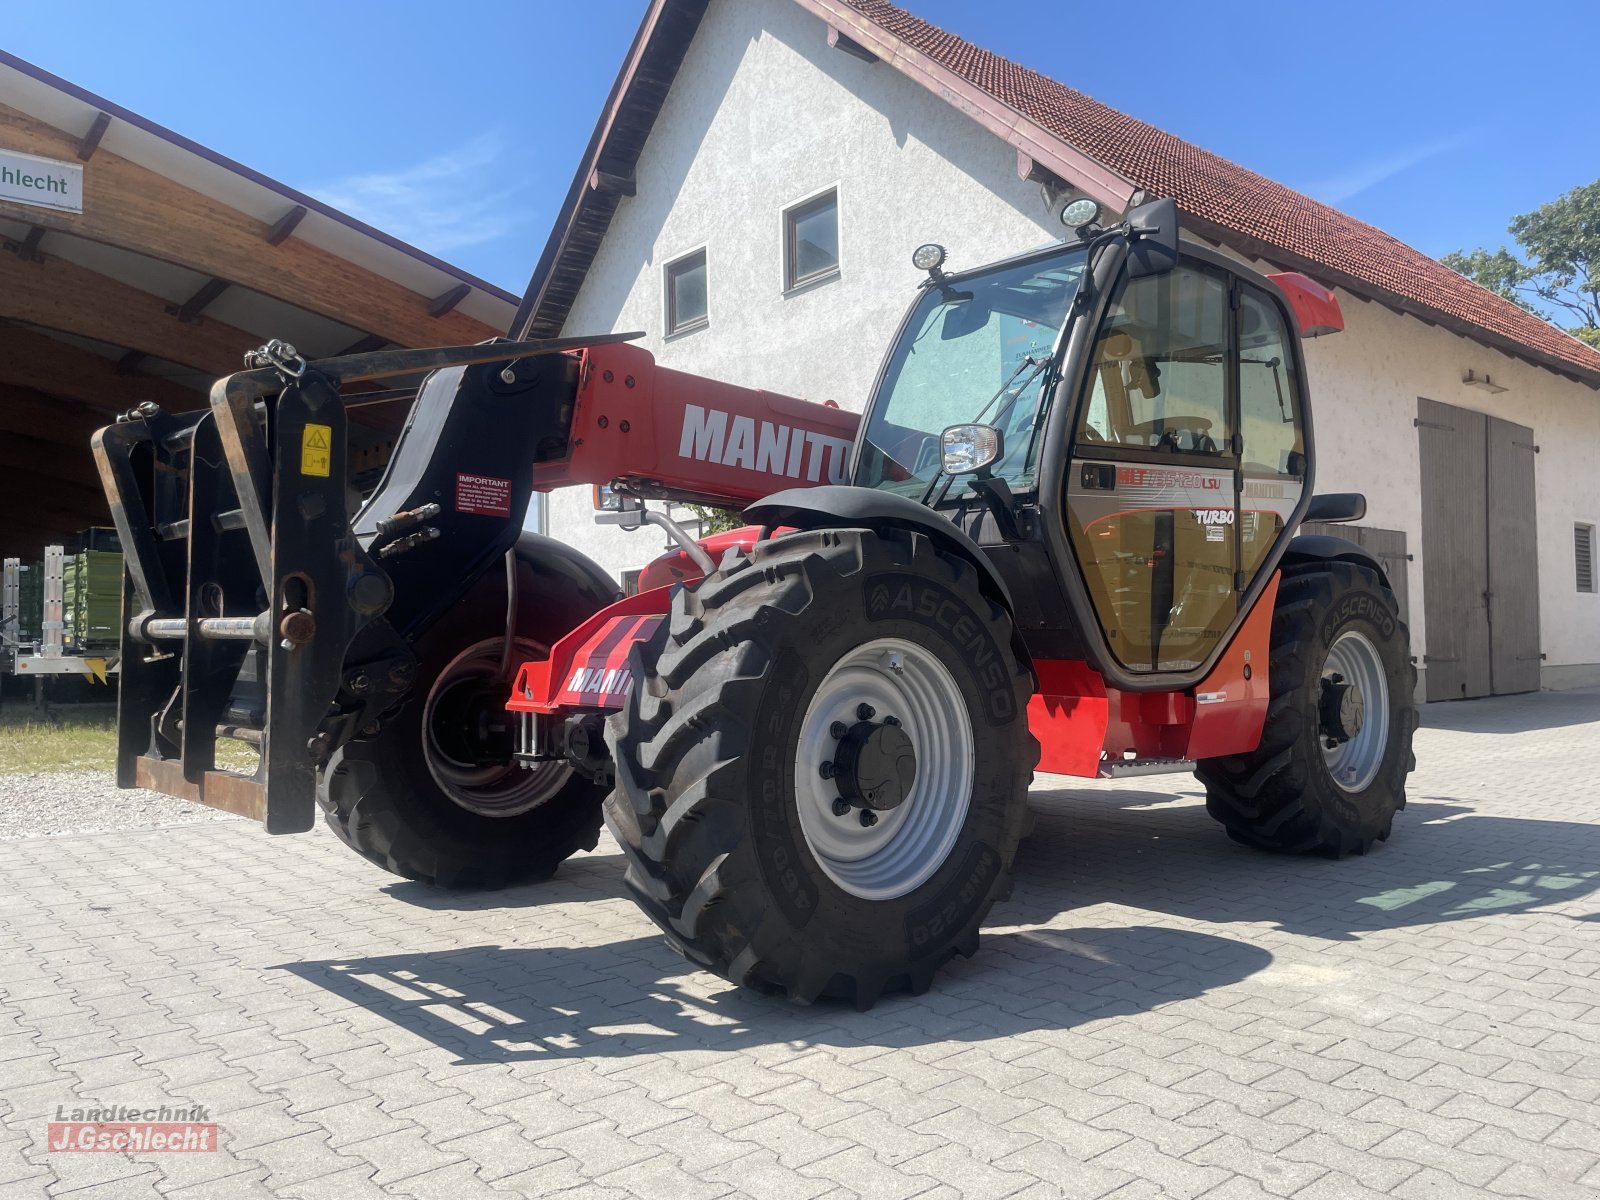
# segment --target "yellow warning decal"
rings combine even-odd
[[[329,478],[331,461],[331,426],[320,424],[308,424],[304,427],[302,442],[301,475]]]

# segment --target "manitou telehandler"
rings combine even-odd
[[[389,872],[446,886],[492,886],[547,876],[572,852],[595,848],[603,814],[625,857],[628,887],[677,950],[716,973],[805,1002],[836,995],[866,1007],[885,989],[922,990],[952,953],[972,954],[985,913],[1006,893],[1035,769],[1089,778],[1192,769],[1206,785],[1208,810],[1238,842],[1284,852],[1362,853],[1389,834],[1412,762],[1414,671],[1395,599],[1380,563],[1344,539],[1295,535],[1300,522],[1360,519],[1360,495],[1312,496],[1314,442],[1300,338],[1343,328],[1334,296],[1301,274],[1265,276],[1180,236],[1171,200],[1140,206],[1106,229],[1092,201],[1067,206],[1068,241],[971,271],[947,272],[939,245],[915,250],[924,279],[886,356],[863,415],[662,369],[626,335],[358,355],[312,363],[274,342],[212,388],[209,411],[170,416],[147,404],[95,435],[94,448],[127,559],[118,780],[259,818],[272,833],[309,830],[318,805],[338,837]],[[532,491],[593,484],[604,521],[664,527],[680,548],[646,566],[629,596],[580,551],[521,528]],[[427,371],[383,476],[363,499],[348,475],[344,386]],[[736,508],[750,526],[697,541],[646,499]],[[218,768],[218,738],[239,739],[260,751],[253,774]]]

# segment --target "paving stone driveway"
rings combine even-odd
[[[620,862],[608,843],[545,886],[465,898],[391,880],[323,834],[273,840],[243,821],[0,843],[0,1195],[281,1197],[630,1195],[643,1197],[1204,1196],[1208,1198],[1508,1195],[1552,1199],[1600,1194],[1600,693],[1576,693],[1430,708],[1408,808],[1390,845],[1349,863],[1273,859],[1234,846],[1208,821],[1192,781],[1180,776],[1074,795],[1054,779],[1035,788],[1039,827],[1022,852],[1015,898],[995,911],[979,956],[948,971],[924,998],[891,998],[870,1013],[749,996],[685,967],[620,893]],[[223,1129],[219,1153],[138,1155],[46,1153],[44,1124],[59,1106],[203,1103]]]

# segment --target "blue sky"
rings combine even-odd
[[[277,0],[271,6],[114,0],[8,0],[3,42],[6,49],[520,294],[641,15],[645,0],[456,0],[452,3]],[[1600,130],[1592,105],[1593,49],[1600,26],[1593,0],[1538,0],[1526,7],[1470,0],[1352,0],[1326,5],[1260,0],[1150,0],[1128,8],[1025,0],[903,0],[917,14],[1117,107],[1373,223],[1431,254],[1505,241],[1508,218],[1600,176]]]

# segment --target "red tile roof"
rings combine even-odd
[[[1328,283],[1342,285],[1600,387],[1600,353],[1382,231],[940,29],[883,0],[843,0],[849,7],[887,34],[1041,126],[1051,134],[1160,197],[1172,196],[1186,213],[1216,227],[1221,238],[1262,257],[1289,258],[1287,265],[1310,267]]]

